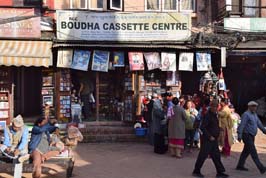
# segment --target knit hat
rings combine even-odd
[[[16,127],[20,127],[24,126],[24,122],[22,117],[23,116],[20,115],[16,116],[16,117],[12,119],[12,124]]]

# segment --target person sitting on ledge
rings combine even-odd
[[[24,123],[23,119],[21,115],[16,116],[18,117],[13,118],[11,122],[12,122],[11,126],[7,126],[4,131],[4,141],[2,145],[0,146],[0,150],[2,151],[4,155],[11,159],[16,159],[20,162],[24,162],[24,161],[29,159],[28,148],[28,129],[24,124]]]

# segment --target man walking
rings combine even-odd
[[[201,173],[201,169],[205,161],[208,158],[209,154],[216,168],[217,173],[216,177],[219,178],[225,178],[229,177],[228,175],[224,173],[225,169],[221,161],[221,157],[218,145],[218,139],[220,132],[217,110],[218,110],[218,102],[217,100],[213,100],[210,104],[210,108],[205,116],[202,121],[201,127],[200,128],[203,134],[202,139],[202,143],[198,157],[195,166],[193,173],[193,176],[202,178],[204,177]]]
[[[242,115],[241,122],[238,128],[238,139],[239,143],[242,139],[244,143],[244,148],[242,152],[236,169],[242,171],[248,171],[248,169],[244,167],[246,159],[250,155],[258,168],[261,174],[264,174],[266,171],[266,169],[260,161],[257,152],[256,148],[254,143],[258,128],[265,134],[266,134],[266,130],[262,124],[256,113],[257,108],[258,104],[256,102],[252,101],[248,103],[248,110]]]

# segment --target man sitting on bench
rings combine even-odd
[[[35,178],[39,178],[41,177],[42,163],[52,157],[56,156],[60,154],[60,149],[59,149],[55,147],[51,146],[52,141],[49,135],[55,131],[57,127],[54,126],[50,123],[49,123],[47,118],[40,118],[38,119],[37,119],[32,130],[31,137],[31,139],[29,143],[29,152],[33,161],[33,168],[32,177]]]
[[[24,122],[22,117],[23,116],[19,115],[18,116],[12,119],[12,124],[11,126],[7,126],[4,131],[4,141],[2,145],[1,144],[0,149],[4,155],[11,159],[18,159],[19,162],[24,162],[24,161],[29,159],[28,148],[28,129],[25,125],[24,127]]]

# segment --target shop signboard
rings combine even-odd
[[[40,38],[41,36],[40,23],[40,16],[39,14],[35,12],[34,8],[0,8],[0,15],[1,19],[0,28],[0,37],[15,38]]]
[[[196,53],[197,69],[197,71],[208,71],[212,69],[211,60],[211,54],[209,53],[205,53],[200,52]]]
[[[194,53],[180,53],[179,56],[179,70],[182,71],[193,71],[193,63]]]
[[[147,64],[148,70],[160,69],[161,67],[161,63],[160,54],[157,52],[151,52],[147,53],[144,53],[144,56]]]
[[[235,31],[248,32],[266,32],[266,18],[240,18],[237,17],[233,18],[225,18],[224,21],[224,29],[227,30]]]
[[[85,71],[89,70],[88,69],[88,67],[90,59],[91,52],[86,50],[75,50],[74,53],[73,60],[71,66],[72,69],[80,70]]]
[[[130,67],[130,70],[133,71],[144,70],[144,66],[143,53],[141,52],[129,52],[128,55]]]
[[[113,51],[113,58],[114,56],[113,61],[113,67],[124,67],[125,65],[125,61],[124,52],[119,52],[115,51],[114,53]]]
[[[71,49],[59,49],[58,51],[57,66],[57,67],[64,68],[70,68],[72,63],[73,54],[73,50]]]
[[[191,18],[190,14],[172,13],[123,13],[111,12],[101,13],[85,11],[75,11],[57,10],[57,38],[60,40],[72,40],[79,41],[77,40],[98,41],[184,41],[188,40],[191,35]]]
[[[109,53],[108,51],[94,50],[93,56],[92,69],[93,71],[108,72],[109,64]]]
[[[161,70],[164,71],[176,71],[176,53],[174,52],[162,52],[161,55]]]

